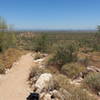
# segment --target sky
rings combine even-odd
[[[100,0],[0,0],[0,16],[4,17],[7,20],[8,24],[12,25],[15,29],[41,29],[48,29],[46,30],[53,29],[61,30],[72,29],[96,29],[96,26],[99,25],[100,25]]]

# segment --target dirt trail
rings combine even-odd
[[[21,57],[19,61],[18,60],[17,64],[14,65],[12,69],[7,73],[9,74],[4,75],[0,80],[0,100],[26,100],[26,97],[29,95],[30,91],[29,87],[27,83],[27,79],[30,71],[31,66],[33,62],[33,59],[30,52],[29,54],[27,54]]]

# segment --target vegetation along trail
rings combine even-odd
[[[33,57],[32,59],[31,53],[29,53],[21,57],[19,61],[15,64],[14,65],[12,69],[5,75],[0,79],[0,100],[26,100],[26,98],[28,95],[30,91],[27,81],[28,76],[30,72],[30,70],[32,63]]]

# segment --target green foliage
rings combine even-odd
[[[93,91],[98,92],[100,91],[100,73],[91,73],[85,78],[84,82],[87,86],[93,90]]]
[[[11,48],[16,47],[16,43],[17,39],[15,34],[13,33],[4,32],[0,32],[0,50],[1,52],[9,48]]]
[[[3,31],[7,29],[8,27],[8,26],[4,18],[0,16],[0,31]]]
[[[46,52],[47,50],[48,42],[48,38],[46,34],[42,34],[40,35],[36,37],[35,36],[35,40],[33,40],[33,48],[36,52],[40,52],[38,51],[42,52]]]
[[[85,67],[77,63],[70,63],[68,64],[64,64],[66,65],[62,66],[61,72],[71,78],[72,78],[78,75],[79,73],[84,71],[85,69]]]
[[[93,34],[93,37],[89,36],[92,38],[86,38],[88,37],[84,38],[78,40],[80,48],[85,48],[84,51],[85,53],[95,51],[100,51],[100,32],[99,34],[100,31],[98,29],[99,32]]]
[[[61,41],[63,41],[63,42],[68,44],[73,42],[77,44],[76,47],[79,48],[86,48],[85,51],[82,52],[92,52],[93,50],[98,51],[96,50],[100,50],[100,44],[99,46],[100,42],[99,33],[95,32],[91,33],[93,32],[63,32],[59,31],[61,32],[39,32],[31,33],[31,35],[29,35],[26,31],[25,35],[24,32],[20,35],[21,37],[17,39],[19,39],[18,43],[20,44],[20,47],[28,50],[32,50],[46,52],[50,52],[53,44],[55,44]]]
[[[95,41],[92,39],[86,39],[88,38],[79,40],[79,44],[80,48],[85,48],[83,52],[88,53],[86,52],[91,52],[92,50],[93,48],[94,50],[94,45]]]
[[[96,33],[94,37],[94,41],[92,42],[93,44],[93,49],[96,51],[100,51],[100,32],[99,34],[100,31]]]
[[[58,44],[56,44],[53,48],[52,53],[53,51],[53,56],[49,59],[48,63],[51,64],[57,65],[61,67],[61,66],[65,64],[73,61],[76,60],[77,57],[75,53],[75,46],[72,44],[68,44],[68,45],[60,43]]]
[[[0,52],[5,50],[11,47],[11,48],[16,46],[16,35],[12,32],[8,32],[8,26],[4,18],[0,17]]]
[[[100,32],[100,25],[98,25],[97,28],[98,32]]]

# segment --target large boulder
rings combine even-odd
[[[48,73],[43,73],[45,74],[41,74],[41,75],[36,82],[34,86],[36,90],[37,93],[42,93],[40,92],[47,91],[49,88],[50,90],[51,85],[53,84],[53,80],[52,77],[53,79],[52,74]]]

